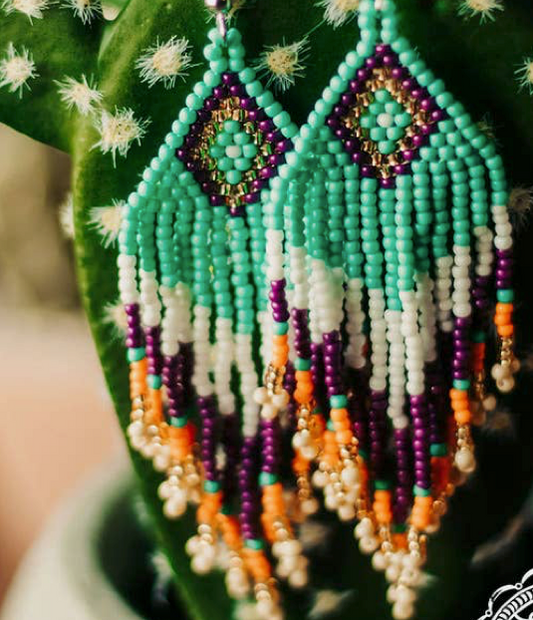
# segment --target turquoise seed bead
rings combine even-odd
[[[211,44],[204,47],[203,52],[204,57],[209,61],[221,59],[223,55],[223,51],[220,46]]]
[[[239,59],[244,57],[245,56],[245,52],[243,47],[239,44],[240,45],[232,45],[228,47],[228,54],[231,60],[232,59]]]
[[[454,241],[457,245],[466,246],[470,245],[470,235],[467,233],[454,233],[453,237]]]
[[[257,102],[260,107],[267,108],[276,102],[273,94],[269,91],[265,91],[257,97]]]
[[[454,100],[452,95],[448,92],[445,91],[440,93],[435,97],[436,102],[440,108],[447,108],[452,104]]]
[[[242,83],[246,85],[254,81],[256,77],[256,73],[254,69],[248,67],[244,69],[239,73],[239,79]]]
[[[178,428],[182,428],[185,427],[188,423],[188,415],[183,415],[185,416],[175,417],[171,417],[170,419],[170,425]]]
[[[276,127],[281,128],[285,127],[289,125],[291,121],[290,116],[288,112],[282,111],[284,112],[279,113],[275,116],[273,117],[273,121],[276,126]]]
[[[311,369],[311,360],[307,359],[300,358],[296,358],[294,363],[295,367],[296,370],[301,371],[307,371]]]
[[[129,348],[127,351],[127,358],[130,363],[132,362],[136,362],[141,360],[144,359],[145,355],[145,351],[144,347],[139,347],[141,348]]]
[[[414,495],[420,497],[426,497],[431,495],[431,489],[425,489],[416,485],[414,485],[413,490]]]
[[[235,28],[230,28],[226,35],[226,41],[227,45],[235,47],[240,46],[242,42],[242,38],[241,34],[239,30]]]
[[[263,91],[262,83],[256,80],[255,81],[248,83],[245,87],[247,92],[250,97],[256,97],[260,95]]]
[[[205,480],[203,485],[205,493],[217,493],[220,491],[221,487],[220,483],[216,481],[206,480]]]
[[[278,476],[274,474],[266,472],[261,472],[259,475],[259,485],[262,486],[269,486],[277,483],[278,479]]]
[[[211,28],[208,32],[207,36],[211,42],[217,45],[222,45],[224,41],[224,39],[217,28]]]
[[[448,452],[448,448],[446,444],[440,443],[442,444],[431,444],[430,447],[430,452],[431,456],[438,457],[443,457],[447,456]]]
[[[275,335],[286,335],[288,332],[289,328],[289,324],[286,322],[275,322],[273,327]]]
[[[335,75],[337,76],[332,77],[329,84],[329,87],[333,93],[340,94],[344,93],[348,86],[346,79],[342,79],[339,75]]]
[[[498,205],[507,204],[508,199],[508,195],[507,192],[495,192],[493,195],[493,203]]]
[[[465,109],[464,107],[461,103],[457,102],[451,103],[453,104],[447,106],[447,111],[452,118],[456,118],[464,114],[465,114]]]
[[[224,157],[220,159],[219,159],[217,165],[218,169],[227,173],[229,173],[233,168],[233,164],[232,160],[228,157]]]
[[[515,297],[514,295],[514,291],[510,289],[501,289],[496,291],[497,299],[499,302],[504,303],[511,303],[513,302]]]
[[[157,375],[148,375],[147,378],[148,385],[153,389],[160,389],[162,386],[162,380],[161,376]]]
[[[418,76],[426,70],[426,66],[424,62],[421,60],[417,60],[417,61],[413,63],[409,66],[409,70],[414,77],[418,78]]]
[[[338,73],[341,79],[345,84],[349,80],[353,78],[354,74],[353,68],[347,63],[349,62],[344,61],[339,65],[338,69]]]
[[[274,103],[267,107],[265,111],[269,117],[274,118],[275,116],[283,113],[283,109],[282,105],[278,102],[274,102]]]
[[[220,58],[220,59],[211,60],[210,63],[210,68],[216,73],[220,75],[221,74],[228,70],[229,64],[228,59],[224,58]]]
[[[235,169],[230,169],[226,174],[226,179],[228,183],[232,185],[236,185],[241,182],[242,178],[242,174],[239,170]]]
[[[407,66],[408,66],[416,62],[418,58],[417,53],[410,49],[407,49],[407,50],[399,54],[399,58],[402,65]]]
[[[245,172],[249,170],[251,168],[252,164],[251,160],[245,157],[241,157],[243,158],[238,158],[234,160],[234,165],[237,171]]]
[[[258,551],[262,550],[264,548],[264,544],[261,540],[257,539],[245,539],[244,541],[244,545],[248,548]]]
[[[203,104],[203,98],[196,95],[196,94],[192,93],[187,96],[187,97],[185,101],[186,106],[191,109],[193,110],[197,110],[201,108]]]
[[[404,37],[397,37],[392,43],[393,50],[398,54],[404,53],[410,49],[410,44],[408,40]]]

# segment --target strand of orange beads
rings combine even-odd
[[[262,501],[263,513],[261,519],[266,538],[272,546],[272,554],[277,559],[276,575],[287,580],[292,587],[304,587],[308,582],[307,568],[308,562],[302,553],[302,547],[294,533],[283,494],[283,486],[279,480],[281,460],[281,431],[279,414],[288,404],[290,396],[282,386],[289,355],[288,332],[288,307],[285,295],[285,280],[279,280],[272,283],[270,298],[274,312],[275,329],[278,333],[273,336],[272,361],[265,374],[264,386],[257,391],[257,401],[261,406],[260,416],[261,454],[261,469],[259,480],[262,492]],[[308,399],[312,393],[312,383],[307,383],[297,398]],[[297,370],[297,393],[303,376]]]
[[[514,353],[514,327],[512,318],[514,309],[513,303],[508,303],[498,302],[495,309],[494,322],[498,333],[499,355],[499,359],[492,369],[492,375],[500,392],[505,393],[512,391],[515,386],[515,380],[514,376],[520,368],[520,364]]]
[[[295,451],[295,457],[293,461],[293,469],[295,473],[298,489],[299,506],[303,518],[315,513],[318,509],[318,501],[313,497],[310,479],[311,464],[317,457],[321,449],[322,434],[325,424],[323,417],[316,408],[315,395],[315,388],[311,368],[311,359],[312,355],[308,322],[308,310],[294,308],[291,313],[294,333],[294,348],[297,356],[294,363],[296,385],[293,395],[297,405],[296,420],[296,428],[292,440],[292,445]],[[294,270],[301,265],[293,265]]]
[[[127,351],[130,358],[130,397],[132,404],[132,408],[129,425],[127,431],[132,447],[140,452],[144,457],[153,461],[154,467],[159,471],[164,471],[168,466],[170,454],[167,431],[164,417],[162,396],[160,390],[149,386],[149,361],[145,355],[143,346]],[[129,310],[133,314],[134,310]]]
[[[470,425],[472,418],[472,411],[468,389],[462,389],[453,387],[450,391],[450,400],[454,418],[457,426],[456,435],[456,443],[454,461],[456,467],[461,473],[469,474],[475,470],[476,464],[473,442],[471,435]]]
[[[272,567],[263,550],[259,548],[253,548],[250,546],[243,547],[243,559],[246,567],[254,581],[254,595],[257,602],[257,609],[258,615],[266,620],[283,620],[284,615],[280,603],[279,595],[276,582],[272,574]]]

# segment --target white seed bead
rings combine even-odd
[[[346,522],[352,521],[356,515],[355,506],[344,504],[338,507],[338,515],[340,520]]]
[[[384,571],[387,567],[388,563],[386,555],[382,551],[378,551],[372,555],[372,565],[375,570],[380,571]]]
[[[396,602],[393,606],[392,611],[392,615],[395,620],[409,620],[414,614],[414,606],[409,603],[404,603]]]
[[[199,553],[193,557],[191,561],[191,568],[196,574],[200,575],[204,575],[210,572],[213,568],[213,564],[209,557],[201,553]]]
[[[400,570],[398,566],[394,564],[390,564],[386,569],[385,574],[385,578],[391,583],[393,583],[397,581],[400,575]]]
[[[185,513],[187,504],[183,497],[179,494],[173,493],[165,502],[163,506],[163,511],[166,517],[170,519],[177,519]]]
[[[466,473],[470,473],[475,470],[476,464],[475,458],[473,453],[471,449],[467,448],[460,448],[455,455],[455,465],[461,472]]]
[[[368,555],[373,553],[379,546],[379,542],[377,538],[373,536],[363,536],[359,541],[359,548],[362,553]]]
[[[508,377],[496,381],[496,385],[500,392],[505,393],[509,393],[514,389],[515,385],[515,380],[512,376]]]

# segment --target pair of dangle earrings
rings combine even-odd
[[[486,390],[490,382],[503,392],[511,391],[518,365],[513,353],[512,232],[507,210],[507,186],[502,161],[493,145],[400,34],[392,0],[361,0],[358,16],[360,40],[341,64],[300,130],[246,63],[240,33],[227,25],[226,2],[205,0],[218,19],[204,52],[209,68],[196,85],[134,193],[129,196],[119,241],[118,286],[128,319],[127,346],[132,407],[129,441],[166,476],[159,490],[166,516],[177,519],[195,504],[198,529],[185,546],[196,574],[224,569],[228,594],[238,599],[254,596],[260,617],[273,620],[284,617],[278,579],[297,589],[309,585],[308,562],[298,537],[300,525],[319,509],[318,494],[322,493],[325,507],[353,525],[359,548],[385,576],[394,619],[412,618],[426,554],[427,535],[437,530],[452,491],[475,469],[474,433],[496,401]],[[497,362],[485,376],[486,342],[494,323],[497,334]]]

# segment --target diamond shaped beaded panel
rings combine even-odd
[[[183,128],[187,132],[183,140],[183,144],[176,152],[177,157],[185,163],[187,170],[191,171],[204,192],[209,195],[212,206],[226,204],[233,214],[242,214],[242,206],[259,202],[261,191],[276,174],[278,165],[284,161],[284,155],[291,147],[289,117],[265,92],[258,92],[257,83],[243,83],[242,78],[249,78],[250,74],[246,70],[242,76],[234,72],[223,72],[220,77],[221,83],[214,88],[211,96],[207,97],[197,111],[195,120]],[[258,94],[260,101],[266,99],[268,104],[265,109],[259,106],[258,99],[248,93]]]
[[[429,143],[429,136],[438,130],[438,124],[446,115],[429,93],[400,61],[390,45],[378,43],[371,54],[349,82],[347,91],[341,95],[340,99],[327,119],[327,124],[342,142],[352,161],[360,165],[362,176],[378,178],[382,187],[391,187],[396,176],[410,172],[410,163],[419,157],[420,148]]]

